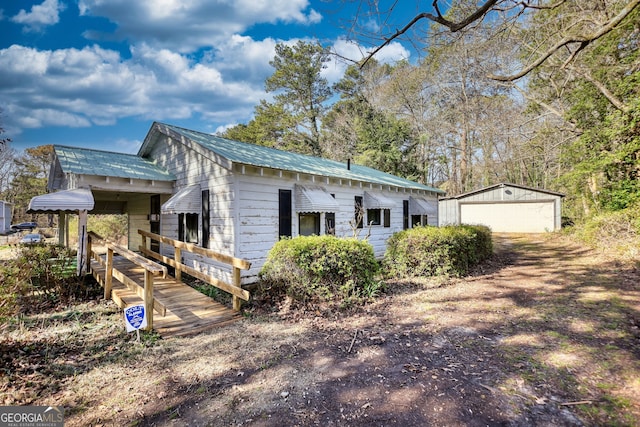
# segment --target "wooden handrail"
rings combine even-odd
[[[240,258],[238,258],[217,252],[211,249],[201,247],[188,243],[173,239],[143,230],[138,229],[138,233],[145,237],[165,243],[174,247],[187,250],[187,251],[208,257],[220,262],[242,269],[248,270],[251,266],[251,262]]]
[[[91,265],[90,261],[92,257],[105,266],[105,288],[104,295],[105,299],[111,298],[112,278],[115,277],[143,299],[147,316],[147,330],[153,329],[153,310],[154,308],[164,315],[167,308],[153,297],[153,277],[158,276],[166,277],[168,273],[167,267],[163,266],[144,257],[126,248],[100,236],[96,232],[88,231],[87,266]],[[137,265],[145,270],[145,275],[144,288],[141,288],[132,280],[113,267],[113,254],[116,253]],[[107,247],[107,253],[106,262],[101,259],[99,255],[92,250],[93,241],[98,241]]]
[[[89,231],[88,234],[92,239],[101,241],[106,246],[112,248],[114,252],[122,256],[137,265],[152,273],[155,276],[160,276],[165,277],[168,275],[168,271],[167,267],[163,266],[144,257],[106,238],[103,238],[93,231]]]
[[[248,270],[251,266],[251,262],[246,260],[219,253],[211,249],[199,247],[198,246],[139,229],[138,232],[142,237],[142,243],[139,247],[140,252],[146,255],[163,262],[175,268],[176,279],[181,281],[181,273],[184,272],[192,276],[202,280],[232,295],[233,309],[239,311],[241,307],[241,300],[249,301],[250,297],[250,293],[241,287],[241,278],[240,269]],[[182,258],[181,256],[182,250],[204,256],[233,267],[233,283],[228,283],[210,275],[201,272],[181,262]],[[146,239],[147,237],[174,247],[174,259],[170,258],[147,248]]]

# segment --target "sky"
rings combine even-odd
[[[359,60],[375,43],[353,42],[352,17],[359,16],[358,24],[375,34],[383,24],[396,24],[357,12],[365,0],[35,0],[13,0],[0,3],[0,125],[5,131],[0,138],[11,138],[10,146],[17,151],[45,144],[56,144],[130,153],[136,153],[154,120],[208,133],[218,132],[239,123],[247,123],[261,99],[271,100],[272,94],[264,91],[264,80],[274,72],[270,65],[277,43],[295,44],[298,40],[317,41],[348,59]],[[376,56],[380,63],[415,58],[411,45],[393,42]],[[387,4],[395,4],[393,17],[400,26],[414,16],[420,7],[421,0],[399,2],[388,0]],[[334,59],[322,73],[331,83],[339,81],[348,63]]]

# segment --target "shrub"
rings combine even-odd
[[[379,269],[372,247],[368,242],[350,238],[341,238],[326,235],[322,236],[303,236],[282,240],[276,243],[269,253],[266,261],[260,273],[260,292],[274,296],[287,295],[295,301],[305,303],[316,303],[321,302],[347,306],[367,298],[376,296],[382,285],[374,279]]]
[[[387,249],[383,262],[384,270],[388,276],[398,278],[422,276],[454,276],[459,277],[467,274],[470,268],[491,256],[493,250],[490,229],[484,226],[475,226],[464,225],[460,226],[432,227],[417,227],[396,233],[387,241]]]
[[[43,307],[51,306],[60,302],[67,302],[73,299],[92,296],[96,293],[95,287],[76,276],[75,263],[75,252],[63,246],[53,245],[34,245],[22,247],[16,258],[5,262],[0,266],[0,316],[4,316],[31,311]]]
[[[640,203],[636,203],[634,206],[614,212],[603,212],[586,219],[581,223],[575,226],[571,232],[581,241],[595,248],[599,248],[623,257],[637,258],[640,253]]]

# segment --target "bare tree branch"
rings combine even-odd
[[[500,8],[496,7],[494,10],[503,12],[512,10],[519,7],[523,9],[549,10],[555,9],[568,1],[566,0],[559,0],[558,2],[553,4],[547,5],[533,4],[527,1],[522,1],[518,2],[511,6],[506,8]]]
[[[441,14],[438,4],[438,0],[434,0],[433,6],[436,11],[436,15],[426,12],[416,15],[409,23],[389,37],[385,37],[385,41],[375,49],[369,53],[362,63],[361,68],[376,54],[382,49],[388,45],[394,40],[404,34],[419,21],[423,19],[427,19],[440,24],[448,28],[453,32],[459,31],[474,22],[483,18],[499,0],[489,0],[475,11],[460,22],[454,22],[447,19]]]
[[[584,132],[572,122],[567,120],[564,113],[551,105],[541,100],[531,96],[525,91],[521,89],[518,85],[514,84],[510,86],[519,92],[523,97],[529,101],[534,103],[540,106],[550,113],[562,120],[566,123],[571,127],[571,131],[578,135],[580,135]]]
[[[631,0],[619,13],[600,28],[592,34],[584,36],[567,36],[558,42],[545,52],[533,62],[519,72],[515,74],[507,76],[489,74],[489,78],[500,81],[515,81],[526,75],[534,69],[539,66],[560,49],[578,42],[580,45],[576,51],[571,55],[570,59],[573,59],[577,53],[596,40],[614,30],[617,26],[623,20],[640,4],[640,0]],[[564,66],[568,66],[568,62],[565,62]]]

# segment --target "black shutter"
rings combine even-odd
[[[279,237],[285,236],[286,237],[292,237],[292,191],[280,189],[279,192]]]
[[[150,232],[156,234],[160,234],[161,230],[160,224],[161,206],[160,199],[160,195],[152,195],[150,198]],[[155,252],[160,252],[160,242],[156,240],[151,239],[150,244],[150,249]]]
[[[209,190],[202,190],[202,247],[207,248],[209,247],[210,225],[210,197]]]
[[[405,229],[405,230],[409,228],[409,200],[403,200],[403,229]]]
[[[186,241],[185,236],[185,214],[183,213],[179,213],[178,216],[178,240],[183,242]]]

